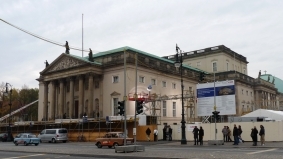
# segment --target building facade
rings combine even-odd
[[[128,46],[83,57],[63,53],[42,71],[38,79],[39,83],[39,97],[38,120],[47,120],[62,119],[65,113],[66,118],[76,119],[86,115],[90,118],[104,118],[107,116],[116,116],[118,113],[118,101],[126,100],[126,114],[130,116],[135,114],[135,102],[131,100],[137,93],[137,97],[145,100],[144,110],[144,114],[151,116],[158,116],[160,122],[156,124],[170,124],[179,123],[181,120],[182,103],[180,98],[182,90],[181,89],[180,70],[174,66],[174,55],[170,56],[160,57],[129,47]],[[272,83],[266,81],[259,78],[253,78],[247,75],[248,70],[246,57],[236,53],[222,45],[220,46],[185,53],[183,57],[183,70],[184,102],[186,121],[191,122],[201,121],[201,118],[196,116],[197,112],[196,105],[196,86],[199,82],[199,76],[201,72],[206,72],[205,82],[210,82],[214,81],[213,74],[215,74],[215,80],[235,80],[236,96],[236,117],[262,107],[278,109],[276,103],[270,103],[270,99],[277,99],[277,90]],[[153,88],[148,90],[149,85]]]

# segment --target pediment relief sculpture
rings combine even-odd
[[[115,91],[110,94],[112,96],[117,96],[121,95],[121,94]]]
[[[60,70],[69,68],[74,67],[81,65],[85,64],[84,63],[84,62],[68,57],[64,57],[61,61],[60,59],[60,62],[56,63],[48,72],[50,72]]]

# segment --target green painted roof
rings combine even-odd
[[[94,62],[89,61],[88,56],[84,57],[76,56],[78,55],[68,54],[71,56],[75,58],[79,59],[88,63],[97,64],[97,65],[101,65],[101,63],[97,62],[94,61]]]
[[[102,52],[101,52],[94,54],[93,53],[93,58],[95,58],[107,55],[114,53],[120,52],[124,51],[129,50],[145,55],[159,60],[164,61],[169,63],[174,64],[174,61],[169,60],[152,54],[136,49],[126,46],[124,47],[123,47],[115,49]],[[186,68],[199,72],[203,72],[208,73],[204,71],[187,65],[184,65],[183,63],[183,67]]]
[[[275,79],[274,83],[276,88],[277,88],[280,93],[283,93],[283,80],[280,79],[271,75],[272,74],[263,74],[265,75],[261,75],[260,78],[266,81],[268,81],[268,76],[270,76],[270,78],[269,82],[273,83],[272,82],[274,78]]]

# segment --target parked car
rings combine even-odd
[[[34,144],[36,146],[40,143],[40,139],[35,136],[37,135],[30,133],[23,133],[19,134],[15,137],[14,142],[15,145],[18,146],[18,144],[22,144],[26,146],[28,146],[30,144]]]
[[[8,133],[1,133],[0,136],[0,141],[5,142],[7,141],[8,137]],[[12,138],[11,141],[15,140],[14,139],[13,136],[10,137]]]
[[[49,142],[56,143],[58,141],[63,141],[61,142],[66,143],[68,140],[68,130],[64,128],[58,128],[54,129],[46,129],[42,130],[38,136],[38,138],[39,138],[41,142]]]
[[[124,133],[122,132],[108,132],[110,133],[106,133],[105,136],[101,138],[97,138],[96,141],[96,145],[98,148],[102,148],[104,146],[108,146],[110,148],[118,146],[124,145]],[[134,139],[132,138],[128,138],[126,135],[126,143],[133,143],[134,141]]]
[[[0,139],[2,142],[6,142],[7,140],[8,134],[6,133],[1,133],[0,135]]]

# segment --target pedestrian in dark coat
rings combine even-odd
[[[227,125],[227,132],[228,142],[232,142],[231,137],[231,131],[229,127]]]
[[[238,129],[235,123],[234,125],[233,132],[234,140],[234,144],[232,145],[238,145],[239,142],[238,139],[239,134]]]
[[[255,125],[252,131],[253,145],[253,146],[257,146],[257,141],[258,139],[257,134],[258,136],[258,131],[256,127]]]
[[[203,145],[203,141],[204,131],[202,127],[203,126],[200,126],[199,133],[199,139],[200,145]]]
[[[172,141],[172,129],[169,124],[168,136],[169,134],[169,141]]]
[[[198,136],[199,130],[196,125],[194,129],[193,128],[194,139],[194,143],[195,141],[194,145],[198,144]]]
[[[166,141],[166,124],[163,129],[163,140]]]

